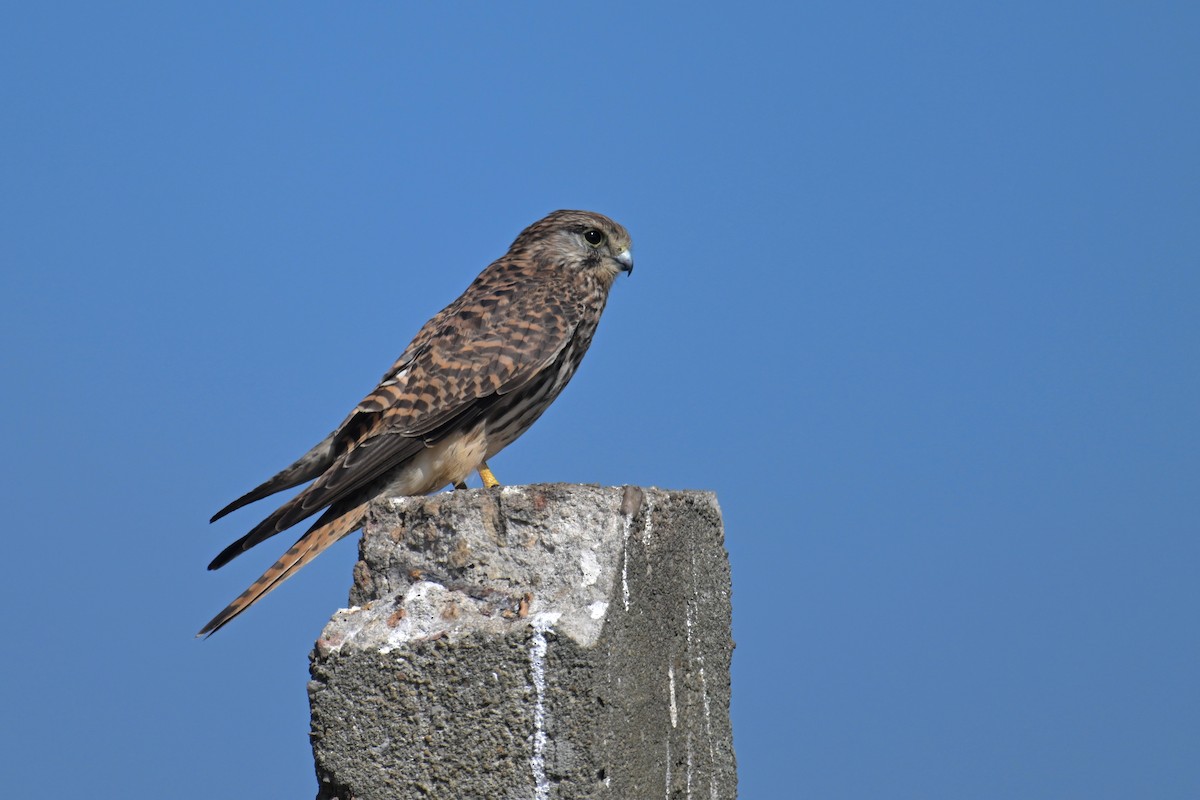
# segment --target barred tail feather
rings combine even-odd
[[[331,508],[273,565],[249,587],[197,633],[197,638],[210,636],[268,594],[289,577],[334,543],[360,527],[368,504],[365,502],[346,511]]]

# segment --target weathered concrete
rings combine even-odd
[[[312,736],[321,800],[403,800],[407,798],[534,800],[581,798],[734,798],[737,791],[729,712],[731,640],[730,578],[719,509],[712,493],[555,484],[465,491],[376,502],[366,525],[349,608],[335,614],[312,655]]]

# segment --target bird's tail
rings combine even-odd
[[[265,596],[293,574],[334,543],[359,528],[365,515],[368,503],[364,502],[347,510],[335,507],[330,509],[273,565],[249,587],[198,632],[197,637],[205,637],[214,633]]]

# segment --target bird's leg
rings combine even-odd
[[[483,462],[478,470],[480,477],[484,484],[485,488],[495,488],[501,485],[485,462]]]

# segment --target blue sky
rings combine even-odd
[[[633,234],[638,270],[617,284],[591,353],[554,409],[491,465],[505,483],[568,481],[715,489],[724,511],[735,586],[734,730],[743,798],[1192,798],[1200,796],[1200,536],[1200,47],[1200,11],[1184,3],[819,3],[739,6],[643,4],[9,4],[0,36],[0,270],[7,551],[0,590],[8,614],[0,755],[12,797],[309,797],[315,790],[308,739],[307,655],[326,618],[345,601],[356,544],[346,540],[212,640],[191,635],[279,554],[275,541],[216,574],[203,569],[213,555],[270,509],[257,506],[209,527],[208,516],[319,440],[375,382],[423,321],[449,301],[530,222],[556,207],[592,208],[620,220]]]

